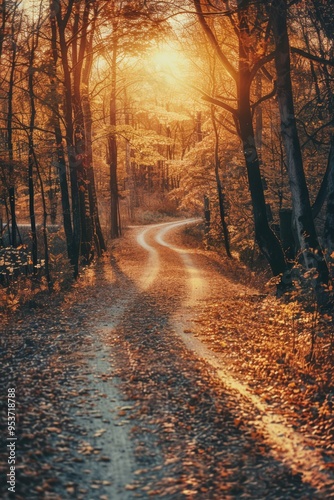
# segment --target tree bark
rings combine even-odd
[[[93,234],[92,221],[90,214],[87,173],[86,148],[86,135],[82,105],[81,92],[82,74],[83,66],[87,45],[87,33],[91,3],[90,0],[85,0],[82,13],[79,3],[74,6],[74,17],[71,42],[73,95],[72,97],[73,113],[75,124],[74,145],[75,145],[77,169],[78,189],[81,232],[80,252],[86,265],[93,259]]]
[[[71,211],[69,195],[69,191],[67,177],[67,168],[60,121],[60,111],[58,103],[58,98],[56,78],[57,72],[58,55],[56,19],[55,15],[56,9],[55,2],[53,1],[50,7],[51,38],[52,62],[52,67],[50,79],[51,85],[51,90],[53,97],[53,119],[56,145],[57,165],[60,185],[63,221],[66,240],[68,258],[73,262],[73,257],[72,253],[73,249],[73,234],[71,216]]]
[[[215,137],[214,158],[215,174],[217,191],[219,204],[219,208],[220,216],[224,239],[224,244],[227,256],[230,258],[232,258],[230,246],[230,242],[229,233],[228,227],[226,219],[224,196],[223,188],[221,180],[219,171],[220,167],[219,150],[219,136],[216,121],[213,105],[211,108],[211,118]]]
[[[73,232],[72,245],[72,259],[71,264],[73,265],[74,277],[77,278],[79,273],[79,261],[81,241],[81,225],[80,202],[78,179],[78,170],[81,164],[82,158],[78,157],[74,145],[74,126],[72,112],[73,114],[72,85],[68,56],[68,49],[65,34],[65,29],[73,7],[73,0],[69,2],[63,19],[59,0],[54,2],[56,4],[56,15],[58,26],[61,60],[64,76],[64,105],[65,111],[64,116],[66,133],[67,155],[68,153],[71,187],[72,211]]]
[[[7,134],[7,143],[9,166],[8,192],[9,204],[11,219],[11,244],[13,247],[17,247],[17,231],[16,208],[16,203],[14,171],[13,133],[13,109],[14,87],[14,78],[16,66],[17,46],[15,39],[15,30],[16,26],[14,20],[14,13],[13,16],[13,23],[11,29],[11,35],[13,40],[12,49],[12,55],[9,79],[9,86],[7,100],[8,98],[8,107],[6,128]]]
[[[295,116],[290,66],[290,48],[287,27],[287,0],[278,0],[272,3],[272,24],[276,48],[275,59],[277,78],[277,100],[280,114],[282,138],[286,153],[286,160],[289,180],[292,197],[293,221],[297,240],[306,269],[317,268],[319,275],[318,284],[328,283],[328,269],[317,237],[304,170],[300,145]]]
[[[328,188],[328,192],[326,214],[324,233],[325,247],[327,251],[330,270],[332,279],[334,276],[334,136],[332,136],[331,141],[331,145],[328,163],[329,163]]]
[[[250,89],[252,81],[250,69],[248,48],[244,41],[249,29],[248,25],[247,12],[240,11],[238,16],[239,40],[239,75],[237,83],[238,103],[238,120],[240,136],[242,141],[244,156],[247,170],[248,180],[252,203],[255,229],[255,237],[261,251],[267,260],[274,275],[284,274],[287,270],[287,266],[283,250],[279,241],[271,229],[268,222],[266,206],[260,169],[260,163],[257,151],[255,136],[252,120],[252,114],[250,100]]]
[[[112,58],[111,77],[112,81],[111,86],[110,109],[110,124],[111,130],[108,138],[108,142],[110,173],[110,192],[111,200],[110,204],[111,226],[111,238],[117,238],[121,235],[119,207],[119,194],[118,189],[117,166],[118,160],[117,145],[116,128],[117,120],[116,113],[117,107],[116,102],[117,80],[117,50],[118,46],[117,41],[117,37],[115,31],[116,29],[114,25],[113,43],[112,46]]]
[[[85,64],[82,71],[81,97],[83,121],[85,132],[86,152],[85,156],[86,166],[87,184],[89,203],[89,210],[95,245],[99,256],[106,250],[106,245],[104,239],[100,222],[97,198],[96,190],[95,177],[93,162],[92,137],[92,115],[89,94],[89,79],[91,72],[93,57],[93,41],[95,29],[95,21],[97,14],[96,10],[90,32],[90,36],[87,43]]]
[[[259,160],[255,143],[255,137],[252,122],[249,93],[249,86],[246,78],[240,78],[242,85],[240,82],[238,103],[239,111],[239,125],[245,160],[247,171],[249,187],[251,195],[253,211],[255,232],[256,240],[262,253],[266,257],[274,276],[282,274],[287,270],[287,266],[282,248],[279,241],[269,226],[267,218],[267,212],[261,177]]]
[[[32,47],[31,52],[30,61],[30,72],[28,78],[29,83],[28,83],[30,106],[30,122],[28,136],[28,174],[29,196],[29,210],[31,230],[32,248],[32,254],[33,274],[35,275],[37,271],[38,248],[36,223],[34,191],[34,180],[33,176],[34,166],[34,141],[33,137],[36,111],[35,108],[33,86],[33,67],[34,53]]]
[[[200,24],[221,63],[235,83],[237,91],[238,105],[236,110],[217,99],[206,96],[206,100],[221,107],[232,113],[236,126],[237,131],[240,136],[242,142],[252,203],[256,240],[261,251],[267,260],[274,275],[284,274],[288,269],[280,242],[269,226],[260,170],[260,165],[255,142],[255,136],[253,127],[250,100],[250,87],[255,73],[251,70],[247,45],[244,42],[244,37],[248,32],[247,10],[241,9],[238,14],[239,58],[239,68],[237,72],[222,50],[214,33],[211,29],[205,18],[200,0],[193,0]]]

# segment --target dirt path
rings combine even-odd
[[[84,280],[67,300],[51,311],[27,311],[3,335],[7,354],[3,356],[1,386],[2,395],[11,387],[16,387],[18,421],[16,498],[37,498],[64,499],[68,498],[125,500],[138,498],[193,499],[305,499],[328,498],[333,492],[333,480],[324,469],[321,454],[280,417],[226,370],[221,359],[197,339],[193,321],[210,297],[214,299],[217,281],[222,286],[221,277],[195,251],[180,248],[175,233],[191,220],[133,229],[114,251],[112,258],[88,271]],[[3,479],[7,469],[6,451],[2,442],[0,493],[6,498],[6,486]],[[231,290],[237,285],[226,278],[223,285]],[[6,438],[6,427],[2,418],[2,435]]]
[[[304,478],[316,487],[320,487],[327,482],[331,482],[331,476],[323,470],[327,467],[321,451],[314,448],[314,441],[309,440],[298,432],[294,431],[284,417],[274,411],[271,406],[253,392],[249,386],[233,376],[226,365],[224,358],[217,353],[212,352],[208,347],[195,336],[193,320],[196,316],[196,312],[201,301],[213,301],[212,286],[210,290],[207,270],[196,266],[195,261],[187,250],[178,247],[168,242],[168,233],[183,224],[177,223],[168,225],[155,233],[154,239],[160,245],[180,255],[188,275],[188,293],[181,309],[174,316],[175,329],[182,339],[187,348],[191,350],[199,357],[203,359],[217,370],[217,375],[224,385],[240,395],[254,408],[253,412],[258,411],[257,419],[253,420],[251,414],[249,420],[266,438],[266,442],[271,446],[273,456],[289,465],[296,474],[302,474]],[[144,240],[145,246],[149,251],[156,251],[153,247],[149,248]],[[187,316],[183,313],[188,309]],[[249,293],[253,293],[250,288]]]

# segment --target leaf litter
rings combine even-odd
[[[126,287],[131,301],[121,295],[122,320],[111,328],[113,303],[118,300],[118,292],[108,279],[108,263],[96,267],[98,286],[93,288],[95,298],[83,280],[64,303],[57,304],[55,314],[49,312],[56,307],[50,303],[47,312],[25,310],[20,320],[6,328],[3,334],[7,344],[3,368],[9,376],[6,381],[16,385],[20,403],[19,424],[21,455],[18,480],[18,499],[23,498],[28,487],[32,498],[172,498],[216,499],[241,498],[267,499],[284,498],[324,498],[327,493],[315,489],[271,456],[270,448],[261,435],[249,422],[251,410],[242,400],[223,388],[213,369],[186,350],[175,334],[170,319],[185,290],[178,286],[178,275],[168,277],[163,292],[158,286],[139,296],[134,285],[138,268],[134,251],[126,241],[111,262],[114,271],[116,260],[119,268],[115,273]],[[213,336],[204,340],[214,347],[215,336],[220,337],[218,349],[226,351],[226,346],[230,346],[226,357],[234,368],[264,397],[270,397],[275,403],[278,375],[284,364],[277,363],[273,371],[267,358],[252,345],[253,328],[240,329],[240,321],[227,325],[221,326],[220,307],[224,301],[218,300],[212,304],[206,304],[197,317],[194,327],[198,335]],[[106,402],[119,419],[127,416],[135,461],[120,496],[110,497],[112,481],[108,455],[101,453],[99,439],[103,441],[108,432],[107,426],[101,427],[101,414],[95,410],[97,398],[105,400],[100,389],[94,389],[88,384],[92,377],[104,384],[116,384],[123,394],[123,405],[114,394]],[[300,380],[288,372],[287,406],[277,403],[277,411],[290,412],[292,425],[298,425],[299,411],[295,403],[306,390],[300,391]],[[102,349],[104,358],[110,357],[113,367],[105,360],[102,372],[94,373],[95,349]],[[230,329],[230,335],[237,335],[242,348],[220,336],[226,327]],[[313,402],[313,421],[305,411],[305,421],[317,424],[320,406]],[[96,420],[94,432],[107,431],[95,437],[83,424],[83,420]],[[260,310],[262,298],[251,298],[252,309]],[[98,467],[105,467],[100,481],[95,482]],[[235,319],[241,317],[240,300],[234,311]],[[314,428],[316,439],[324,431]],[[266,329],[264,325],[260,337],[265,339]],[[233,304],[227,303],[223,310],[230,310]],[[103,350],[96,338],[98,334],[104,346]],[[105,308],[97,310],[103,299]],[[243,311],[248,322],[249,309]],[[89,385],[88,393],[83,392],[85,384]],[[252,326],[258,321],[254,315]],[[3,377],[1,391],[5,390]],[[83,474],[84,468],[92,471]]]

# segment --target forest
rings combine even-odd
[[[333,65],[332,6],[330,2],[216,2],[157,2],[55,1],[51,3],[28,1],[2,1],[0,41],[1,61],[1,268],[2,294],[22,273],[54,289],[68,273],[78,277],[79,270],[106,251],[106,242],[121,235],[122,227],[134,221],[147,222],[153,214],[191,213],[209,217],[206,228],[215,245],[224,245],[228,256],[235,254],[249,262],[261,253],[283,293],[296,281],[307,281],[321,304],[330,300],[334,230],[333,225],[333,117],[332,71]]]
[[[132,500],[132,492],[141,490],[142,498],[190,499],[255,498],[329,498],[334,490],[333,402],[334,294],[334,0],[0,0],[0,315],[1,321],[0,368],[7,371],[2,383],[9,386],[13,405],[16,388],[23,388],[20,444],[26,452],[19,468],[18,499],[24,498],[26,484],[32,488],[32,498],[89,498]],[[100,425],[111,417],[103,398],[117,405],[121,440],[131,443],[131,418],[137,446],[125,445],[127,457],[108,455],[118,438]],[[81,406],[92,400],[92,420],[76,445],[76,456],[69,459],[70,428],[83,429]],[[101,496],[93,496],[91,482],[85,477],[84,465],[95,471]],[[222,415],[233,441],[220,441]],[[53,476],[62,477],[58,463],[63,452],[65,477],[56,487]],[[232,465],[221,481],[224,449]],[[114,377],[119,381],[104,393],[100,385]],[[101,448],[86,439],[97,438],[107,436]],[[167,433],[157,446],[152,434]],[[275,434],[271,427],[276,421],[285,428]],[[43,485],[38,476],[39,460],[43,465]],[[42,415],[46,420],[40,433],[36,429]],[[164,459],[152,458],[156,445]],[[101,466],[86,462],[97,456]],[[272,485],[261,479],[274,474]],[[247,403],[234,399],[234,389]],[[32,454],[32,441],[42,453]],[[240,465],[237,456],[251,456]],[[110,353],[113,368],[105,367]],[[140,432],[152,432],[146,441]],[[257,424],[250,415],[260,413]],[[273,415],[269,425],[264,415]]]

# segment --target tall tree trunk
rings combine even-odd
[[[64,76],[64,91],[65,97],[64,105],[65,111],[64,115],[65,121],[66,137],[67,151],[69,162],[71,188],[72,210],[73,233],[72,244],[72,252],[71,252],[74,277],[78,277],[79,271],[79,262],[81,242],[81,225],[80,202],[78,178],[78,171],[82,162],[82,157],[78,156],[74,145],[73,103],[72,98],[72,84],[68,56],[68,49],[65,36],[65,28],[73,5],[73,1],[69,2],[66,14],[64,19],[62,19],[61,10],[58,0],[56,13],[59,35],[59,40],[61,55],[61,60]]]
[[[325,224],[324,233],[325,247],[327,251],[330,270],[332,279],[334,276],[334,136],[332,135],[331,141],[331,145],[328,163],[329,163],[328,188],[328,192]]]
[[[71,216],[71,211],[69,195],[69,191],[67,177],[67,168],[60,121],[60,111],[58,103],[57,82],[56,76],[57,74],[58,52],[56,19],[55,14],[56,2],[52,1],[50,9],[51,36],[52,64],[52,69],[50,78],[51,84],[51,90],[53,98],[53,120],[56,145],[57,165],[60,185],[63,222],[66,240],[68,258],[73,262],[73,257],[72,253],[73,249],[73,234]]]
[[[35,204],[34,181],[35,152],[34,139],[34,134],[36,111],[34,89],[34,68],[35,54],[38,44],[38,30],[36,25],[36,30],[37,36],[33,31],[29,57],[28,86],[30,109],[30,120],[28,134],[28,174],[29,196],[29,209],[31,229],[32,251],[33,275],[37,274],[38,252],[37,232],[36,223]]]
[[[131,223],[134,219],[134,209],[136,205],[135,203],[136,197],[136,189],[133,163],[131,157],[131,147],[130,140],[126,138],[126,144],[125,149],[126,147],[125,155],[126,167],[126,171],[128,179],[129,199],[129,216]],[[130,125],[130,118],[128,113],[126,107],[125,108],[125,125]],[[127,100],[126,89],[125,92],[125,107],[127,104]],[[158,169],[159,167],[159,160],[158,162]]]
[[[11,240],[10,242],[13,247],[17,247],[17,230],[16,209],[16,205],[14,163],[13,140],[13,109],[14,87],[14,80],[16,65],[17,49],[17,45],[15,41],[15,23],[13,22],[11,34],[13,39],[11,65],[9,77],[8,101],[7,120],[6,126],[7,136],[7,142],[9,166],[8,193],[10,214],[11,216]]]
[[[110,171],[110,190],[111,202],[110,206],[111,214],[111,238],[117,238],[121,235],[119,207],[119,196],[118,187],[117,168],[118,158],[117,145],[116,126],[117,122],[116,113],[117,109],[116,105],[117,77],[117,52],[118,46],[116,33],[113,34],[113,45],[111,76],[112,82],[111,86],[110,109],[110,124],[111,130],[108,139],[108,147]]]
[[[55,125],[54,126],[56,145],[57,165],[59,178],[61,197],[64,230],[66,239],[67,255],[71,262],[73,261],[73,234],[71,216],[71,209],[69,195],[69,190],[67,176],[67,168],[63,143],[63,139],[58,116],[54,116]]]
[[[317,284],[328,283],[328,269],[317,237],[304,170],[300,145],[295,116],[290,67],[290,49],[287,28],[287,0],[278,0],[272,3],[272,23],[276,48],[275,57],[275,63],[277,75],[277,99],[280,113],[282,138],[286,153],[286,160],[292,198],[293,222],[296,234],[296,239],[300,248],[306,269],[316,268],[319,274]]]
[[[255,143],[255,138],[250,107],[249,88],[246,79],[241,79],[242,83],[239,89],[239,125],[245,160],[247,171],[249,187],[251,195],[253,211],[256,240],[262,253],[266,258],[275,276],[283,273],[287,270],[287,266],[282,248],[279,241],[269,226],[267,218],[267,212],[260,170],[259,160]]]
[[[104,239],[100,222],[97,198],[95,178],[93,163],[92,136],[92,115],[89,94],[89,81],[93,59],[93,42],[95,30],[95,22],[97,14],[97,8],[95,5],[94,17],[91,24],[90,35],[87,43],[85,64],[82,71],[81,100],[83,118],[85,133],[86,152],[85,157],[86,165],[87,185],[89,201],[89,210],[95,246],[99,255],[106,250],[106,245]]]
[[[229,258],[232,258],[230,247],[230,243],[228,227],[226,220],[225,208],[223,188],[220,177],[219,168],[220,170],[219,147],[219,137],[215,115],[214,111],[214,107],[212,105],[211,110],[211,118],[214,131],[215,139],[214,160],[215,158],[215,174],[217,190],[218,198],[219,202],[220,216],[224,238],[224,242],[226,253]]]
[[[266,206],[260,169],[260,164],[256,146],[255,135],[252,120],[252,115],[250,103],[250,89],[252,81],[250,73],[249,54],[249,48],[245,42],[247,38],[249,28],[247,15],[248,9],[239,11],[239,70],[237,86],[238,98],[238,116],[239,130],[242,143],[248,178],[253,210],[255,231],[255,237],[261,251],[266,258],[275,276],[284,273],[287,269],[287,265],[285,259],[283,250],[279,241],[271,229],[268,222]]]
[[[88,94],[88,92],[84,91],[82,93],[82,103],[85,127],[86,145],[86,170],[88,185],[89,206],[90,216],[91,217],[94,234],[94,242],[99,256],[101,252],[106,250],[106,245],[104,239],[100,222],[98,207],[96,188],[95,175],[93,166],[92,143],[92,117],[90,104]]]
[[[39,180],[41,192],[42,205],[43,209],[43,221],[42,225],[43,235],[44,248],[45,270],[45,274],[48,285],[49,291],[52,291],[52,285],[53,287],[50,271],[50,265],[49,252],[47,232],[47,219],[48,215],[47,210],[45,193],[44,186],[42,178],[40,171],[39,165],[34,149],[33,151],[34,159],[34,163],[36,167],[37,175]]]
[[[88,264],[93,257],[93,234],[92,221],[90,217],[90,211],[87,184],[86,137],[81,96],[82,71],[87,45],[87,31],[89,19],[90,8],[92,4],[89,0],[85,0],[82,14],[79,3],[75,5],[71,44],[72,52],[72,68],[73,94],[72,98],[73,112],[75,119],[75,127],[74,142],[76,154],[78,186],[78,192],[80,208],[81,242],[80,252],[84,259],[84,263]]]
[[[218,59],[235,83],[237,90],[238,106],[236,111],[221,100],[204,96],[207,101],[222,107],[233,115],[242,143],[247,171],[253,211],[256,240],[261,251],[267,260],[274,275],[284,274],[288,270],[282,248],[277,238],[269,226],[260,170],[260,165],[256,147],[250,102],[250,88],[252,80],[249,57],[249,48],[244,41],[248,34],[247,1],[245,10],[241,8],[238,14],[239,58],[239,70],[237,71],[223,52],[215,35],[208,23],[203,12],[201,0],[193,0],[199,20],[204,32],[213,48]],[[210,8],[211,3],[207,2],[206,7]]]
[[[32,247],[32,255],[33,273],[35,276],[37,269],[38,247],[37,240],[36,217],[35,213],[34,198],[35,195],[34,190],[34,180],[33,176],[34,164],[34,151],[33,134],[32,129],[30,129],[28,143],[29,143],[28,160],[28,175],[29,197],[29,211],[31,231]],[[31,125],[34,121],[34,118],[31,118]]]

